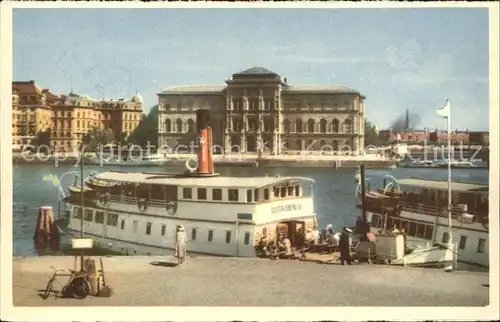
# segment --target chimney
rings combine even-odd
[[[210,114],[209,110],[205,109],[200,109],[196,111],[196,122],[197,130],[199,134],[198,161],[197,175],[214,175],[213,155],[212,138],[212,129],[210,126]]]

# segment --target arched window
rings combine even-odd
[[[194,126],[194,121],[191,119],[190,118],[187,122],[187,131],[191,133],[195,131]]]
[[[168,118],[165,122],[165,132],[171,132],[171,120],[169,119]]]
[[[290,122],[287,118],[284,122],[284,132],[288,133],[289,131],[290,133]]]
[[[307,123],[307,132],[310,133],[314,133],[315,131],[315,123],[313,119],[309,119]]]
[[[339,121],[337,119],[333,119],[332,124],[332,132],[334,133],[338,133],[339,131]]]
[[[301,119],[297,119],[296,124],[296,132],[298,133],[302,133],[303,129],[303,123]]]
[[[347,133],[352,133],[352,121],[350,119],[346,119],[344,122],[344,132]]]
[[[325,119],[321,119],[320,122],[320,133],[326,133],[327,131],[327,121]]]
[[[178,133],[181,133],[183,130],[183,123],[181,119],[177,119],[176,124],[176,129]]]

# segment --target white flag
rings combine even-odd
[[[450,102],[451,101],[447,100],[445,106],[440,109],[437,110],[438,115],[443,116],[441,117],[449,118],[451,113],[450,114],[451,106]]]

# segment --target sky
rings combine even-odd
[[[130,99],[138,90],[142,96],[147,110],[158,102],[157,93],[172,85],[222,85],[232,74],[254,66],[265,67],[287,78],[289,84],[300,85],[326,84],[347,86],[359,91],[365,96],[366,118],[381,129],[387,128],[409,109],[411,126],[415,128],[446,129],[446,121],[435,113],[450,98],[453,129],[487,130],[489,122],[489,44],[488,11],[484,8],[288,9],[265,8],[183,9],[165,8],[143,9],[17,9],[13,13],[13,80],[31,80],[59,95],[74,92],[97,99]]]

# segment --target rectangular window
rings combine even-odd
[[[124,230],[125,226],[125,221],[123,218],[121,221],[121,230]]]
[[[479,253],[484,253],[485,251],[486,240],[481,238],[478,240],[478,244],[477,251]]]
[[[118,214],[110,213],[108,215],[107,221],[107,225],[110,226],[117,226],[118,224]]]
[[[218,201],[222,200],[222,189],[212,189],[212,200],[214,200]]]
[[[197,234],[197,229],[195,228],[193,228],[191,232],[191,240],[196,240]]]
[[[252,199],[253,190],[247,190],[247,202],[250,202],[248,203],[252,202],[253,197]]]
[[[244,243],[245,245],[249,245],[250,243],[250,232],[245,232]]]
[[[81,219],[81,208],[77,207],[75,207],[73,211],[73,218],[77,219]]]
[[[449,242],[449,235],[446,231],[444,234],[443,232],[442,239],[442,243],[445,244]]]
[[[136,221],[135,219],[133,222],[133,233],[137,233],[138,223],[137,219]]]
[[[231,241],[231,231],[226,231],[226,235],[225,240],[226,243],[230,243]]]
[[[267,238],[267,228],[263,228],[262,234],[264,238]]]
[[[213,239],[213,232],[214,231],[210,230],[208,232],[208,240],[210,243]]]
[[[268,200],[270,199],[269,190],[267,187],[265,190],[264,188],[264,200]]]
[[[100,211],[96,211],[95,218],[95,223],[102,224],[104,223],[104,212]]]
[[[84,220],[87,221],[92,222],[93,220],[93,210],[89,209],[85,209],[85,211]]]
[[[279,188],[277,187],[273,187],[274,197],[277,198],[279,197]]]
[[[183,188],[183,199],[192,199],[192,188]]]
[[[151,222],[147,222],[146,225],[146,233],[147,235],[151,235],[152,222],[151,224]]]
[[[420,238],[425,238],[425,229],[427,225],[423,224],[418,224],[417,231],[417,237]]]
[[[281,198],[285,198],[287,195],[287,188],[285,187],[281,187],[280,190],[280,194]]]
[[[300,196],[300,190],[298,185],[296,185],[295,188],[295,196],[298,196],[296,197]]]
[[[459,245],[459,249],[463,249],[461,250],[465,249],[466,245],[466,243],[467,237],[465,236],[461,236],[460,239]]]
[[[288,189],[288,196],[293,196],[294,192],[294,188],[293,186],[289,186]]]
[[[417,223],[414,222],[410,222],[410,224],[408,234],[409,236],[416,237],[417,227]]]
[[[166,232],[166,225],[162,225],[161,228],[161,235],[164,236],[165,236]]]
[[[255,189],[254,192],[254,199],[256,202],[259,201],[259,189]]]
[[[152,185],[151,190],[151,199],[158,200],[164,200],[165,196],[164,195],[164,191],[162,186],[160,185]]]
[[[197,191],[197,199],[200,200],[206,200],[207,198],[207,192],[205,188],[198,188]]]
[[[434,227],[431,225],[427,225],[425,232],[425,239],[430,240],[434,239],[433,238],[433,233]]]
[[[377,226],[378,219],[378,215],[373,214],[371,219],[370,226],[376,228]]]
[[[228,201],[238,201],[239,199],[239,193],[238,189],[228,189]]]

